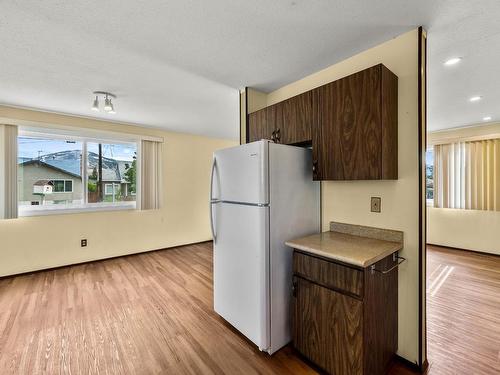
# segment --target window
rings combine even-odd
[[[88,200],[89,204],[98,203],[109,203],[116,204],[122,202],[135,202],[136,198],[136,193],[137,146],[134,144],[101,143],[87,142],[87,172]]]
[[[497,171],[500,171],[500,138],[490,138],[486,137],[482,139],[461,140],[451,143],[434,145],[433,152],[434,169],[433,196],[437,208],[500,211],[500,175]]]
[[[434,149],[431,147],[426,150],[426,198],[428,206],[434,206]]]
[[[81,170],[83,142],[72,139],[60,137],[50,137],[45,135],[35,136],[25,136],[21,134],[18,138],[18,206],[20,215],[28,211],[42,211],[46,209],[79,206],[84,204],[83,191],[81,187]],[[63,199],[66,204],[60,204]]]
[[[52,180],[53,188],[53,192],[56,193],[72,193],[73,191],[73,184],[72,180]]]
[[[51,213],[63,210],[74,211],[101,209],[135,208],[137,196],[137,143],[130,142],[90,139],[54,133],[21,132],[18,138],[18,206],[20,216]]]

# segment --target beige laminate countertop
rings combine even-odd
[[[286,242],[287,245],[293,248],[349,264],[365,268],[373,264],[391,254],[403,248],[403,243],[364,237],[332,231],[329,231],[292,240]]]

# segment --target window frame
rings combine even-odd
[[[435,190],[433,186],[433,198],[427,198],[426,199],[426,206],[429,207],[433,208],[434,206],[434,196]],[[433,145],[428,144],[426,150],[426,156],[428,152],[432,151],[433,157],[433,169],[435,165],[434,160],[434,149]],[[426,158],[426,164],[425,162],[426,168],[426,174],[425,179],[426,177],[425,186],[426,190],[425,192],[425,196],[427,197],[427,165],[428,167],[427,160],[427,156]],[[432,178],[433,184],[435,183],[434,179],[434,175]]]
[[[113,189],[113,187],[118,187],[119,189],[121,184],[114,182],[112,183],[105,183],[104,191],[104,195],[106,195],[110,196],[114,195],[114,190],[110,193],[107,192],[108,187],[112,187],[110,188]]]
[[[82,202],[84,203],[72,206],[60,207],[51,207],[59,205],[53,205],[45,206],[44,209],[32,209],[39,206],[19,206],[19,200],[18,205],[19,217],[25,217],[67,214],[108,211],[140,210],[141,162],[141,138],[135,138],[125,137],[122,139],[119,134],[111,134],[103,133],[101,138],[96,132],[90,136],[83,136],[53,128],[29,129],[24,129],[20,126],[18,137],[29,137],[47,139],[76,141],[82,143],[81,158]],[[136,186],[135,201],[117,202],[106,202],[88,203],[88,172],[87,167],[88,159],[87,144],[89,143],[132,145],[136,146]],[[53,194],[62,194],[70,192],[53,192]],[[66,179],[55,178],[50,180],[59,180],[66,181]],[[74,181],[72,180],[72,193],[74,190]]]
[[[55,189],[52,192],[52,194],[60,194],[69,193],[73,193],[73,187],[74,183],[73,179],[69,179],[54,178],[48,180],[52,181],[54,185],[53,186],[55,187],[55,181],[62,181],[64,186],[63,189],[65,191],[55,191]],[[66,182],[68,182],[68,181],[72,183],[72,187],[71,191],[66,190]]]

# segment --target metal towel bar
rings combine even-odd
[[[395,265],[390,268],[386,270],[380,270],[376,269],[375,264],[374,264],[370,267],[372,275],[374,272],[378,272],[382,274],[387,274],[389,273],[400,266],[403,263],[407,260],[406,258],[402,257],[399,256],[397,252],[393,253],[393,261],[398,261]]]

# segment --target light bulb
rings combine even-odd
[[[93,102],[92,108],[90,108],[94,111],[99,111],[99,103],[98,96],[96,96]]]
[[[111,101],[111,99],[106,96],[105,100],[104,109],[104,110],[108,112],[112,110],[113,109]]]

